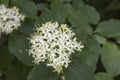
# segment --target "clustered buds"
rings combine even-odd
[[[23,21],[25,17],[25,16],[19,13],[19,9],[15,7],[10,8],[6,8],[6,6],[4,5],[0,5],[0,34],[4,33],[7,34],[12,32],[13,30],[18,29],[18,28],[21,24],[21,21]]]
[[[84,46],[79,42],[76,41],[76,37],[74,37],[75,33],[67,26],[69,25],[63,24],[59,25],[58,22],[48,22],[44,24],[42,24],[42,26],[37,27],[35,32],[31,36],[29,39],[30,41],[30,45],[29,54],[34,58],[34,62],[37,64],[39,64],[41,62],[45,62],[47,66],[52,66],[55,70],[53,71],[57,71],[59,74],[63,69],[63,67],[67,68],[69,63],[71,62],[70,58],[72,53],[74,53],[76,49],[76,51],[81,51],[81,50]]]

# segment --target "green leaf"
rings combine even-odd
[[[0,70],[0,77],[2,77],[3,73],[1,69]]]
[[[36,24],[40,24],[44,23],[48,21],[54,21],[52,22],[56,21],[60,23],[64,23],[67,17],[68,10],[68,6],[58,1],[54,1],[56,2],[52,2],[51,7],[51,9],[50,10],[46,10],[42,11],[42,13],[40,17],[38,19],[37,17]],[[49,14],[48,15],[48,13],[49,13]]]
[[[59,20],[57,21],[61,23],[65,22],[67,16],[68,10],[67,11],[68,7],[68,6],[58,1],[56,1],[52,3],[51,6],[51,11],[53,14],[54,15],[55,15],[56,20]]]
[[[80,57],[79,56],[80,61],[82,61],[92,69],[93,71],[94,72],[96,68],[97,63],[99,58],[100,50],[100,46],[98,42],[94,39],[89,37],[89,39],[88,37],[85,43],[84,48],[82,49]]]
[[[108,73],[110,73],[114,75],[115,76],[119,75],[120,73],[120,61],[119,63],[120,59],[120,51],[118,47],[116,47],[118,46],[113,43],[109,43],[111,42],[104,44],[102,48],[101,54],[101,58],[103,65]]]
[[[29,47],[27,38],[25,38],[27,37],[17,32],[14,32],[10,34],[8,44],[9,50],[11,53],[12,54],[17,57],[20,61],[29,66],[32,66],[33,65],[32,61],[32,57],[28,54],[28,47]]]
[[[53,16],[54,16],[51,12],[50,10],[44,10],[46,11],[42,11],[41,16],[37,18],[36,19],[35,24],[37,24],[35,25],[40,24],[40,25],[46,22],[55,20],[56,21]],[[49,14],[48,15],[48,13],[49,13]]]
[[[4,47],[5,45],[1,47],[0,48],[0,68],[3,69],[7,69],[9,65],[10,65],[14,58],[9,52],[7,47]]]
[[[118,44],[119,43],[120,45],[120,36],[119,36],[115,38]]]
[[[109,19],[111,20],[104,21],[99,24],[95,32],[103,36],[109,37],[109,38],[113,37],[120,36],[120,20]]]
[[[88,23],[94,24],[98,24],[98,23],[100,20],[100,16],[98,12],[97,12],[95,8],[89,5],[85,5],[83,1],[81,0],[73,0],[72,4],[74,9],[76,10],[79,15],[79,20],[80,18],[82,22],[83,19],[83,22]]]
[[[85,21],[84,20],[84,16],[80,16],[81,14],[77,12],[75,11],[77,10],[71,9],[68,16],[68,19],[70,23],[73,27],[78,28],[82,31],[87,34],[91,34],[92,33],[92,29],[89,24]]]
[[[4,45],[4,44],[7,40],[8,39],[4,36],[1,36],[0,39],[0,46]]]
[[[65,80],[94,80],[94,75],[92,71],[88,66],[81,62],[73,61],[70,65],[69,63],[68,69],[67,67],[64,71],[65,76]]]
[[[27,74],[27,67],[25,66],[17,60],[16,59],[16,58],[9,53],[7,46],[3,45],[5,46],[2,46],[1,50],[0,48],[0,69],[2,69],[2,77],[0,75],[0,79],[4,76],[5,78],[5,80],[27,80],[25,78]]]
[[[51,2],[57,1],[66,2],[70,2],[72,0],[46,0],[49,1],[53,1]]]
[[[46,3],[41,3],[37,4],[37,10],[41,11],[44,10],[48,9],[48,4]]]
[[[28,20],[24,22],[19,28],[20,31],[26,35],[28,35],[28,36],[33,33],[33,31],[35,27],[34,22],[32,20]]]
[[[37,7],[33,1],[29,0],[11,0],[11,4],[18,7],[23,14],[26,14],[24,15],[30,18],[35,18],[37,15]]]
[[[83,43],[87,41],[85,41],[87,37],[87,36],[85,31],[80,29],[79,27],[74,28],[73,26],[73,31],[75,32],[75,36],[79,42],[80,41]]]
[[[84,5],[84,1],[82,0],[72,0],[72,6],[76,9],[77,9],[82,6]]]
[[[9,0],[0,0],[0,3],[6,5],[6,7],[9,3]]]
[[[58,76],[57,73],[53,72],[51,68],[46,66],[42,64],[40,64],[40,65],[33,68],[28,75],[27,80],[58,80]]]
[[[100,15],[99,14],[95,9],[94,7],[87,5],[84,4],[82,0],[73,0],[72,3],[72,5],[70,9],[69,8],[69,12],[68,19],[72,26],[73,25],[75,27],[79,27],[80,29],[81,30],[87,33],[87,34],[91,34],[92,33],[92,29],[90,25],[91,24],[97,24],[98,23],[100,19]]]
[[[98,43],[102,44],[106,44],[107,42],[106,38],[102,36],[98,35],[93,35],[93,36],[98,42]]]
[[[8,67],[5,71],[4,70],[5,80],[26,80],[26,78],[29,68],[25,66],[21,63],[16,60],[15,62],[14,60],[14,64],[8,66]]]
[[[114,80],[114,78],[113,78],[112,74],[100,72],[96,74],[95,75],[95,80]]]

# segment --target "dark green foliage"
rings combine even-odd
[[[34,18],[37,17],[37,7],[33,1],[29,0],[11,0],[11,4],[18,7],[20,9],[20,13],[21,12],[25,15],[30,18]]]
[[[13,32],[15,33],[10,34],[8,44],[9,49],[10,53],[17,57],[18,59],[24,63],[29,66],[32,66],[32,58],[33,57],[29,56],[28,51],[28,46],[29,48],[28,41],[26,38],[26,36],[24,36],[24,35],[17,32]]]
[[[115,77],[119,77],[120,73],[120,14],[120,1],[118,0],[64,0],[0,0],[0,4],[4,4],[8,7],[12,7],[14,6],[18,7],[20,12],[26,16],[25,20],[21,25],[18,30],[16,30],[9,34],[8,35],[2,34],[0,38],[0,80],[120,80],[120,79],[114,79]],[[49,21],[63,23],[68,24],[71,29],[76,33],[75,36],[77,37],[77,41],[81,41],[84,45],[84,47],[81,52],[76,52],[72,55],[71,56],[71,61],[73,61],[69,64],[68,68],[64,68],[62,74],[58,74],[55,72],[53,72],[53,68],[49,67],[48,67],[42,63],[39,64],[41,65],[35,65],[33,62],[33,58],[29,55],[28,51],[29,47],[29,41],[28,39],[33,32],[33,31],[36,27],[34,25],[41,24],[46,22]],[[106,70],[99,70],[99,63]]]
[[[58,76],[57,73],[53,73],[53,69],[50,69],[52,68],[45,66],[47,65],[41,64],[40,65],[33,68],[28,75],[27,80],[44,80],[42,79],[47,80],[58,80]]]
[[[81,62],[73,61],[69,66],[66,70],[65,68],[64,75],[65,73],[65,80],[94,80],[93,72],[92,69],[83,63],[82,64],[82,60]]]

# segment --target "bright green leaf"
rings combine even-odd
[[[103,36],[109,37],[112,38],[110,37],[115,37],[120,35],[120,20],[119,20],[109,19],[111,20],[104,21],[99,24],[95,32]]]
[[[101,58],[103,65],[108,73],[110,73],[114,75],[115,76],[119,75],[120,73],[120,61],[119,63],[120,59],[120,51],[118,47],[116,47],[118,46],[113,43],[109,43],[111,42],[108,43],[103,45],[101,53]]]
[[[33,1],[29,0],[11,0],[11,4],[18,7],[20,9],[20,13],[21,12],[24,14],[26,14],[24,15],[30,18],[35,18],[37,15],[37,7]]]
[[[70,65],[69,63],[68,69],[67,67],[64,71],[65,76],[65,80],[94,80],[94,75],[91,69],[91,68],[88,67],[88,66],[81,62],[73,61]]]
[[[96,74],[95,75],[95,80],[114,80],[112,74],[100,72]]]
[[[17,32],[13,32],[15,33],[11,33],[9,37],[9,43],[8,44],[9,50],[11,53],[12,54],[17,57],[20,61],[29,66],[30,66],[34,63],[32,63],[32,58],[28,53],[28,46],[29,48],[27,37]]]
[[[46,66],[42,64],[40,64],[40,65],[33,68],[28,75],[27,80],[58,80],[58,76],[57,73],[53,72],[51,68]]]

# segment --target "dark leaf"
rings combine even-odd
[[[53,72],[51,68],[46,66],[42,64],[40,64],[40,65],[33,68],[28,75],[27,80],[58,80],[58,76],[57,73]]]
[[[22,34],[21,34],[17,32],[13,32],[15,33],[11,33],[9,37],[9,43],[8,44],[9,50],[11,53],[12,54],[17,57],[20,61],[29,66],[32,66],[33,62],[32,64],[32,58],[28,53],[28,46],[29,48],[27,37]]]
[[[73,61],[70,65],[69,63],[68,69],[67,67],[64,71],[65,76],[65,80],[94,80],[94,75],[91,69],[91,68],[88,67],[88,66],[81,62]]]

